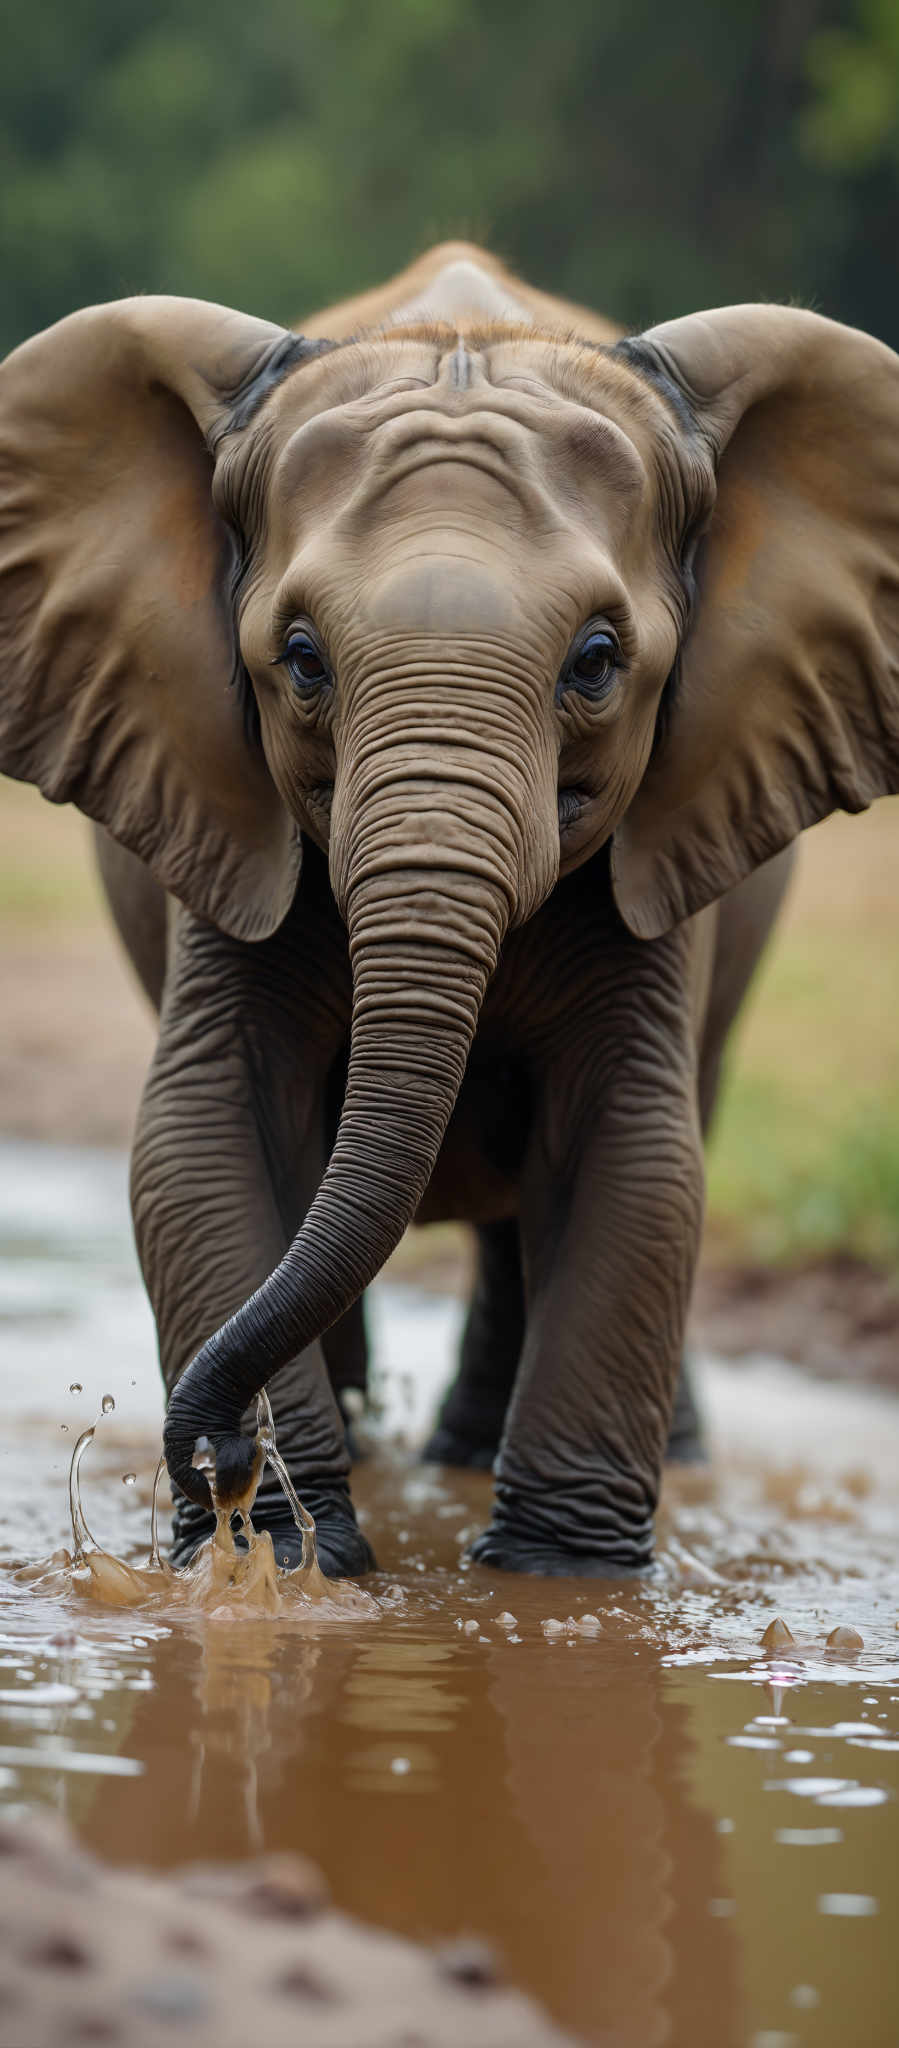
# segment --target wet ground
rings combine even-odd
[[[892,2048],[899,2035],[895,1937],[899,1760],[899,1404],[864,1389],[818,1386],[773,1364],[701,1368],[717,1456],[709,1472],[676,1475],[666,1489],[656,1578],[636,1586],[520,1579],[464,1568],[465,1541],[487,1516],[488,1479],[416,1468],[412,1451],[446,1366],[460,1314],[456,1304],[386,1286],[375,1297],[381,1441],[353,1485],[383,1569],[358,1615],[286,1601],[278,1616],[188,1611],[162,1596],[143,1607],[101,1608],[65,1571],[23,1580],[16,1571],[68,1543],[65,1478],[73,1439],[110,1392],[116,1400],[82,1468],[87,1519],[104,1548],[134,1562],[145,1556],[160,1413],[151,1327],[129,1251],[124,1165],[104,1155],[0,1148],[0,1396],[5,1404],[0,1489],[0,1798],[13,1807],[52,1806],[110,1863],[169,1867],[200,1857],[242,1858],[263,1848],[300,1848],[325,1869],[338,1905],[372,1923],[427,1939],[475,1931],[498,1944],[510,1974],[584,2038],[605,2043]],[[826,1643],[835,1628],[857,1631],[864,1647]],[[761,1641],[778,1617],[794,1640]]]

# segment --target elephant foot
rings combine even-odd
[[[473,1434],[438,1419],[436,1424],[421,1453],[423,1461],[462,1468],[488,1470],[492,1468],[499,1446],[499,1431],[494,1435],[484,1431]]]
[[[468,1553],[473,1562],[498,1570],[551,1577],[580,1578],[615,1580],[646,1578],[653,1569],[651,1561],[635,1562],[608,1551],[571,1551],[491,1526],[471,1543]]]
[[[318,1563],[326,1578],[358,1577],[376,1568],[376,1559],[358,1524],[346,1494],[324,1495],[307,1488],[302,1497],[315,1521]],[[285,1503],[257,1503],[253,1515],[253,1528],[270,1532],[277,1566],[293,1570],[301,1563],[303,1539]],[[177,1569],[189,1563],[203,1543],[214,1533],[215,1516],[182,1497],[177,1502],[173,1525],[173,1540],[170,1559]],[[247,1549],[245,1536],[233,1524],[237,1549]]]

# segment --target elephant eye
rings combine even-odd
[[[588,628],[573,644],[561,671],[557,688],[557,700],[570,688],[594,702],[600,701],[611,691],[621,659],[621,648],[616,634],[608,628]]]
[[[331,680],[331,672],[318,641],[310,629],[298,629],[291,632],[288,638],[284,654],[276,658],[273,666],[284,665],[298,696],[311,696]]]

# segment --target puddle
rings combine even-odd
[[[712,1472],[675,1475],[666,1491],[657,1578],[637,1586],[521,1579],[464,1567],[465,1542],[486,1517],[490,1479],[414,1467],[409,1449],[427,1419],[459,1325],[458,1305],[383,1286],[372,1309],[384,1411],[378,1450],[354,1475],[354,1496],[383,1570],[365,1585],[377,1611],[211,1616],[161,1598],[139,1608],[100,1606],[63,1573],[23,1582],[14,1571],[67,1543],[66,1478],[73,1445],[109,1391],[115,1400],[81,1469],[87,1522],[102,1546],[132,1565],[145,1559],[161,1411],[151,1322],[141,1296],[128,1237],[124,1165],[107,1157],[0,1147],[0,1385],[5,1417],[0,1475],[0,1798],[12,1807],[52,1806],[111,1864],[171,1865],[290,1847],[324,1868],[339,1906],[364,1919],[426,1940],[475,1931],[497,1943],[509,1973],[584,2038],[636,2048],[670,2044],[892,2048],[899,2034],[893,1927],[899,1895],[899,1577],[897,1573],[899,1405],[847,1388],[815,1385],[772,1364],[701,1370],[720,1455]],[[864,1647],[826,1646],[835,1628],[856,1630]]]

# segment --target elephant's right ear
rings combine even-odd
[[[799,308],[749,304],[682,317],[642,337],[645,356],[689,410],[697,443],[717,472],[717,500],[695,556],[696,599],[652,758],[613,843],[612,866],[617,904],[632,932],[651,939],[716,900],[807,828],[839,807],[854,812],[899,789],[899,357],[872,337]]]
[[[161,883],[197,912],[241,939],[260,939],[275,929],[292,901],[300,860],[299,834],[278,796],[246,717],[230,603],[235,543],[212,504],[212,447],[236,405],[246,406],[304,346],[277,327],[199,301],[145,297],[76,313],[18,349],[0,368],[0,770],[35,783],[53,802],[72,801],[146,862]]]

